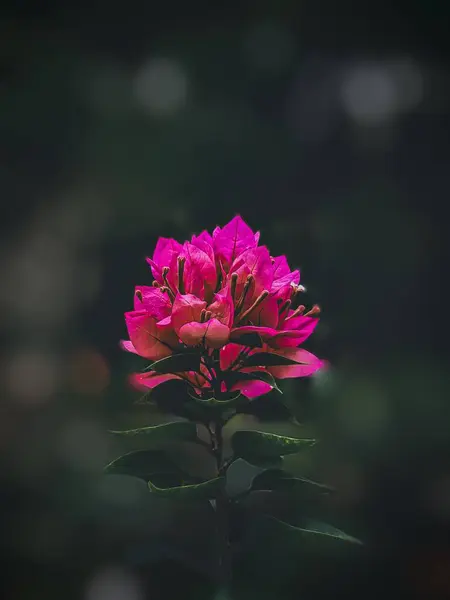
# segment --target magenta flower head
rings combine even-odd
[[[204,231],[181,244],[174,239],[159,238],[152,258],[147,259],[154,279],[152,286],[136,286],[134,298],[134,311],[124,313],[130,341],[121,341],[122,348],[152,362],[149,368],[132,376],[132,384],[140,390],[151,389],[168,380],[179,379],[189,384],[192,393],[199,398],[223,398],[232,391],[251,399],[277,388],[276,379],[310,376],[323,366],[323,362],[301,346],[313,332],[318,322],[320,310],[316,305],[308,310],[298,300],[304,290],[300,283],[300,271],[291,269],[285,256],[272,257],[266,246],[259,244],[260,235],[249,227],[239,215],[222,228],[218,227],[210,234]]]

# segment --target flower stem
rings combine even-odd
[[[219,579],[222,586],[227,587],[231,580],[231,551],[229,537],[229,512],[230,500],[226,494],[225,479],[216,498],[216,517],[219,553]],[[224,459],[223,438],[223,428],[225,421],[218,415],[210,424],[208,428],[210,432],[213,452],[216,458],[217,472],[219,476],[225,476],[230,461]],[[222,394],[222,372],[220,368],[218,352],[213,356],[204,355],[203,360],[206,367],[211,376],[211,385],[213,389],[215,398],[219,399]],[[212,361],[215,357],[215,362],[213,367]]]
[[[221,584],[226,586],[230,583],[231,577],[231,555],[229,537],[229,501],[224,484],[219,493],[216,499],[216,511],[219,547],[219,575]],[[216,458],[217,464],[217,468],[219,475],[224,475],[228,465],[224,462],[223,451],[223,439],[222,430],[223,424],[219,420],[215,425]]]

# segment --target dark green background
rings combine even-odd
[[[450,105],[446,10],[443,3],[352,3],[280,1],[190,4],[67,0],[63,3],[6,2],[0,23],[1,72],[0,107],[2,210],[1,267],[4,400],[0,408],[1,479],[0,518],[5,598],[139,599],[134,584],[149,598],[209,597],[214,560],[208,507],[187,508],[176,516],[164,505],[148,505],[146,491],[123,481],[100,482],[101,466],[122,449],[105,436],[106,428],[154,422],[157,417],[131,405],[137,395],[126,386],[127,374],[142,364],[120,352],[117,341],[125,335],[123,312],[131,307],[133,286],[151,281],[144,256],[151,254],[158,235],[187,238],[192,232],[224,223],[239,211],[275,254],[285,253],[301,271],[309,302],[323,306],[323,320],[308,347],[331,362],[328,376],[284,386],[298,416],[323,441],[311,464],[295,466],[337,486],[340,492],[320,510],[336,525],[368,542],[364,551],[335,557],[298,554],[286,563],[282,551],[256,538],[254,557],[237,576],[242,598],[310,598],[449,597],[450,550],[448,544],[450,509],[450,421],[445,289],[448,271],[447,218]],[[159,57],[169,61],[169,77],[176,68],[173,110],[164,99],[173,92],[158,77],[152,93],[162,99],[162,112],[135,90],[144,66]],[[271,397],[257,402],[259,418],[279,421],[282,417]],[[353,113],[343,101],[350,92]],[[105,580],[115,592],[100,587]]]

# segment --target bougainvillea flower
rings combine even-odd
[[[211,235],[205,230],[182,243],[170,238],[159,238],[152,258],[147,258],[154,280],[152,286],[139,286],[135,289],[134,310],[124,314],[130,339],[121,343],[123,348],[152,362],[185,352],[197,354],[201,367],[197,370],[161,374],[151,369],[133,376],[133,385],[141,389],[150,389],[170,379],[183,379],[200,395],[228,393],[239,389],[248,399],[266,393],[276,386],[272,377],[279,378],[309,376],[323,366],[323,362],[305,349],[298,347],[310,337],[318,322],[319,307],[315,306],[308,311],[298,303],[298,296],[306,290],[300,283],[299,269],[291,269],[285,255],[272,257],[267,247],[259,244],[259,232],[255,232],[237,215],[222,228],[216,227]],[[270,365],[258,364],[258,353],[275,355]],[[245,361],[252,356],[250,367]]]

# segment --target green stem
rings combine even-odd
[[[231,552],[229,538],[229,499],[226,493],[225,483],[216,499],[216,512],[218,533],[219,549],[219,570],[221,583],[225,586],[228,585],[231,579]],[[221,422],[216,422],[215,427],[216,455],[217,469],[219,474],[224,474],[227,466],[224,461],[223,452],[223,441],[222,428],[223,426]]]
[[[231,579],[231,552],[229,538],[229,511],[230,501],[226,492],[225,481],[216,498],[216,516],[219,550],[219,575],[221,584],[225,587],[228,585]],[[223,449],[223,427],[225,423],[219,415],[211,424],[209,428],[211,434],[214,456],[215,454],[218,475],[224,476],[229,465],[229,461],[225,461]],[[210,374],[212,379],[211,384],[213,388],[215,398],[220,399],[222,392],[221,388],[222,374],[219,364],[219,356],[216,351],[211,358],[208,354],[203,356],[204,363]]]

